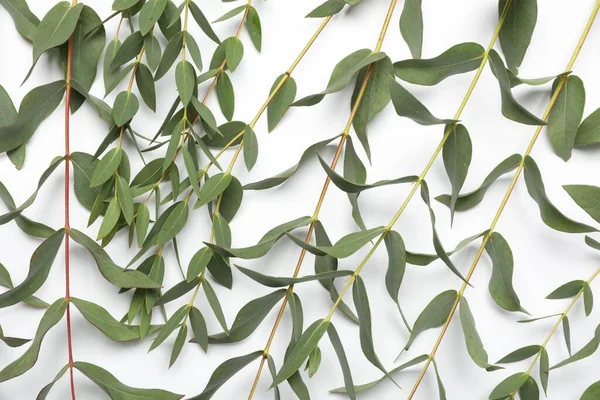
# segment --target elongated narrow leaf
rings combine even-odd
[[[579,294],[583,289],[586,281],[580,280],[575,280],[566,283],[560,286],[552,292],[545,298],[550,299],[560,299],[571,298]]]
[[[183,32],[179,32],[170,38],[166,46],[154,77],[155,81],[156,81],[163,77],[168,71],[172,66],[180,53],[182,49],[183,43]]]
[[[157,347],[167,339],[171,334],[180,324],[189,311],[189,308],[186,304],[177,310],[166,322],[165,324],[160,330],[157,336],[152,343],[149,349],[150,352]]]
[[[235,95],[233,86],[231,80],[227,74],[224,72],[218,75],[216,86],[216,90],[220,108],[223,114],[228,121],[232,120],[235,108]]]
[[[318,274],[299,277],[295,278],[289,277],[277,277],[265,275],[255,271],[236,265],[236,268],[255,281],[267,287],[283,287],[300,283],[318,280],[329,279],[352,275],[353,271],[349,270],[339,270],[324,272]]]
[[[69,368],[69,364],[67,364],[62,368],[61,368],[53,380],[41,389],[36,398],[36,400],[46,400],[47,397],[52,388],[57,382],[63,376]]]
[[[521,400],[539,400],[539,389],[537,383],[533,377],[529,376],[526,381],[519,389],[518,393]]]
[[[159,232],[156,239],[156,243],[160,245],[167,243],[171,240],[182,230],[186,223],[189,215],[189,207],[187,202],[180,202],[173,210],[165,221],[164,226]]]
[[[557,89],[559,82],[563,82],[561,89],[548,117],[548,131],[551,142],[555,151],[564,161],[568,161],[571,155],[571,152],[576,140],[576,136],[582,119],[585,103],[585,91],[583,83],[581,79],[574,75],[571,75],[557,78],[554,82],[552,92],[554,93]]]
[[[303,164],[310,158],[317,154],[318,151],[340,136],[336,136],[329,139],[318,142],[308,147],[302,154],[299,160],[296,164],[282,172],[272,177],[264,179],[260,181],[254,182],[244,185],[244,190],[263,190],[275,187],[281,185],[294,175]]]
[[[547,350],[542,347],[540,355],[540,367],[539,365],[540,373],[540,382],[545,393],[547,396],[547,390],[549,375],[549,358]]]
[[[344,8],[347,3],[343,0],[327,0],[317,7],[308,14],[307,13],[306,18],[322,18],[334,15],[340,12]]]
[[[594,336],[591,340],[578,351],[571,356],[555,365],[550,368],[550,370],[556,369],[572,363],[586,358],[590,356],[595,353],[600,345],[600,326],[598,326],[595,331]]]
[[[61,320],[66,311],[67,303],[65,299],[61,298],[54,302],[45,312],[42,318],[29,348],[23,354],[23,355],[0,371],[0,383],[18,376],[24,373],[33,367],[37,361],[42,342],[47,332]]]
[[[404,350],[408,350],[414,341],[420,334],[426,330],[438,327],[445,323],[456,301],[457,293],[455,290],[449,290],[436,295],[420,314],[414,324],[413,329]]]
[[[499,84],[502,104],[501,109],[502,113],[505,117],[514,121],[528,125],[546,125],[546,122],[538,118],[518,103],[512,94],[510,80],[506,71],[506,69],[502,60],[496,51],[492,49],[489,54],[489,61],[490,67]]]
[[[518,68],[521,64],[531,40],[532,35],[536,24],[537,16],[537,0],[530,0],[528,1],[515,1],[510,3],[508,11],[499,33],[499,40],[510,70],[517,74]],[[501,16],[507,4],[507,0],[500,0],[498,4],[499,15]]]
[[[346,258],[353,254],[372,240],[384,232],[385,228],[383,227],[377,227],[364,231],[356,232],[346,235],[339,240],[331,247],[325,246],[318,249],[329,255],[336,258]]]
[[[386,287],[389,295],[395,303],[399,305],[399,299],[398,299],[400,287],[403,279],[406,267],[406,251],[403,239],[399,233],[395,231],[390,231],[384,238],[385,243],[388,255],[388,267],[385,278]]]
[[[250,171],[254,166],[258,157],[258,141],[255,133],[253,129],[248,125],[244,130],[243,139],[243,152],[244,160],[247,170]]]
[[[91,302],[76,298],[71,298],[72,302],[82,314],[86,320],[98,328],[105,336],[114,341],[126,341],[139,339],[139,328],[121,323],[115,319],[103,308]]]
[[[11,124],[7,126],[0,126],[0,153],[17,148],[29,140],[33,135],[39,126],[58,106],[61,102],[65,92],[66,84],[65,80],[60,80],[34,88],[26,94],[20,104],[17,119]]]
[[[79,17],[83,8],[83,4],[79,4],[75,6],[71,6],[67,1],[62,1],[53,6],[40,22],[35,31],[35,35],[33,39],[33,63],[35,64],[42,53],[50,49],[58,46],[66,42],[74,31],[76,27]]]
[[[111,399],[121,399],[126,400],[141,399],[145,398],[159,400],[177,400],[184,397],[181,395],[159,389],[140,389],[131,387],[124,384],[109,372],[98,366],[84,362],[78,361],[72,366],[82,373],[108,394]]]
[[[421,57],[422,44],[423,40],[423,19],[421,7],[421,0],[406,0],[404,5],[400,19],[400,31],[411,52],[413,58],[418,59]]]
[[[144,43],[143,35],[139,32],[136,31],[127,37],[121,45],[117,45],[117,49],[115,51],[114,58],[112,58],[110,66],[111,69],[118,69],[122,65],[136,58],[143,47]]]
[[[575,142],[575,146],[584,146],[596,144],[600,142],[600,107],[586,117],[579,127],[576,135]]]
[[[494,388],[489,397],[492,400],[497,400],[504,399],[508,396],[518,391],[529,379],[529,375],[524,373],[517,373],[508,377],[502,381]]]
[[[274,380],[271,386],[273,387],[278,385],[287,379],[293,374],[299,370],[308,356],[317,345],[327,330],[330,323],[329,320],[323,319],[316,321],[309,326],[292,348],[292,349]]]
[[[345,386],[345,392],[351,400],[355,400],[356,398],[355,389],[351,372],[350,368],[343,345],[335,327],[331,322],[327,330],[328,336],[333,347],[336,353],[343,374]]]
[[[508,354],[504,357],[499,360],[498,359],[498,363],[512,363],[522,361],[531,357],[537,354],[542,348],[540,345],[529,345],[518,349]]]
[[[209,343],[234,343],[245,339],[252,334],[275,305],[285,296],[286,290],[280,289],[265,296],[252,300],[240,309],[228,333],[223,332],[215,335],[211,335],[208,339]]]
[[[354,52],[344,58],[335,66],[328,83],[326,89],[319,93],[307,96],[293,103],[293,106],[311,106],[317,104],[328,94],[339,92],[347,86],[353,78],[362,68],[386,57],[385,53],[381,52],[375,53],[368,49],[362,49]]]
[[[408,183],[414,182],[419,178],[416,176],[407,176],[394,179],[380,181],[370,184],[364,184],[350,181],[339,175],[318,155],[318,158],[323,168],[334,184],[340,189],[348,193],[359,193],[368,189],[397,184]]]
[[[176,85],[178,93],[183,105],[186,106],[188,105],[192,97],[194,89],[196,85],[196,74],[194,68],[190,62],[186,61],[181,61],[177,64],[175,75]]]
[[[219,45],[220,40],[212,28],[210,23],[201,10],[192,0],[188,3],[193,18],[205,34],[212,40]]]
[[[217,367],[211,376],[203,392],[188,399],[191,400],[207,400],[211,398],[221,386],[227,382],[233,376],[247,365],[259,357],[264,353],[261,349],[243,356],[233,358],[224,362]]]
[[[563,214],[551,203],[546,194],[544,185],[539,168],[533,159],[529,155],[525,159],[525,166],[524,170],[526,186],[529,194],[538,205],[543,222],[550,227],[561,232],[574,233],[590,232],[597,231],[597,229],[570,219]]]
[[[418,60],[420,59],[405,60],[394,63],[394,68],[396,76],[405,81],[415,84],[432,86],[451,76],[472,71],[478,68],[483,58],[485,49],[480,45],[472,42],[467,42],[453,46],[438,56],[430,59]]]
[[[459,315],[462,328],[465,339],[467,350],[473,361],[480,367],[490,371],[500,369],[502,368],[488,363],[488,356],[477,330],[474,317],[473,317],[467,300],[464,296],[460,298],[459,307]]]
[[[472,143],[467,129],[461,124],[455,124],[447,128],[450,132],[443,148],[443,159],[445,168],[452,187],[450,205],[451,221],[453,221],[457,198],[467,176],[472,156]]]
[[[271,95],[276,88],[277,90],[267,108],[268,131],[271,132],[281,120],[295,99],[297,88],[295,80],[288,74],[283,74],[278,77],[273,84],[270,91]],[[285,79],[282,85],[281,83],[281,79]]]
[[[144,4],[140,11],[139,18],[140,31],[142,35],[146,35],[158,21],[161,16],[165,10],[167,4],[167,0],[150,0]]]
[[[45,282],[49,274],[50,270],[63,241],[64,235],[64,229],[60,229],[43,242],[37,248],[34,252],[31,258],[29,271],[27,276],[23,282],[4,293],[0,294],[0,308],[4,308],[18,303],[28,298],[36,292]]]
[[[496,303],[502,308],[508,311],[518,311],[527,313],[520,303],[519,298],[514,289],[512,282],[514,264],[512,252],[508,243],[500,233],[493,232],[486,244],[485,248],[492,261],[492,273],[489,284],[489,290],[490,294]]]
[[[439,119],[432,115],[430,111],[412,94],[398,83],[394,81],[391,84],[391,99],[397,114],[400,116],[410,118],[415,122],[422,125],[452,124],[457,121],[449,119]]]
[[[600,222],[600,187],[588,185],[565,185],[563,187],[574,201],[589,215],[598,222]]]
[[[455,211],[465,211],[479,204],[483,199],[490,186],[503,175],[516,169],[522,160],[522,156],[519,154],[514,154],[505,159],[492,170],[486,177],[478,188],[470,192],[460,195],[456,198]],[[444,194],[437,197],[434,199],[447,206],[450,207],[452,199],[451,195]]]
[[[0,0],[0,4],[6,9],[12,18],[17,30],[22,36],[30,41],[34,40],[36,29],[40,21],[31,11],[26,1],[24,0]]]

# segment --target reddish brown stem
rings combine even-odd
[[[70,384],[72,400],[76,400],[74,382],[72,341],[70,303],[70,251],[69,240],[70,218],[69,209],[70,211],[70,113],[71,88],[70,81],[72,75],[73,41],[72,35],[68,43],[66,82],[65,107],[65,131],[64,135],[65,143],[65,173],[64,196],[64,217],[65,239],[65,298],[67,302],[66,314],[68,357],[68,362],[70,374]]]

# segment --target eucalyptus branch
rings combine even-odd
[[[70,304],[71,297],[70,292],[70,242],[69,238],[70,222],[70,124],[71,86],[73,52],[73,35],[71,35],[68,41],[68,46],[66,80],[64,122],[65,160],[64,199],[64,223],[65,257],[64,261],[65,265],[65,290],[66,312],[67,345],[68,349],[68,361],[70,381],[70,388],[72,400],[76,399],[74,382],[72,334]],[[77,5],[77,0],[72,0],[71,8]]]
[[[543,127],[542,125],[538,125],[523,155],[522,160],[519,165],[494,217],[488,231],[484,235],[481,244],[476,254],[473,262],[466,276],[466,280],[462,285],[453,304],[449,314],[421,372],[409,395],[408,400],[412,399],[418,388],[429,366],[434,359],[437,352],[459,303],[475,270],[487,244],[497,224],[518,180],[525,165],[525,159],[531,152]],[[565,69],[565,73],[571,71],[582,47],[586,39],[600,7],[600,1],[597,1],[588,20],[581,36]],[[542,121],[547,121],[549,115],[563,87],[567,77],[565,75],[559,80],[548,105],[542,117]]]
[[[355,117],[359,108],[372,73],[373,64],[370,64],[367,69],[351,111],[350,115],[343,130],[333,159],[330,165],[331,170],[335,170],[351,128]],[[294,285],[292,283],[287,290],[268,339],[262,353],[256,375],[249,394],[248,399],[252,399],[257,388],[264,365],[269,356],[269,351],[289,300],[289,296],[293,293],[293,289]],[[320,211],[330,184],[331,179],[328,175],[324,183],[318,200],[314,210],[307,234],[304,240],[305,243],[309,243],[315,228],[315,224],[318,220]],[[397,0],[392,0],[389,6],[375,47],[373,53],[380,53]],[[300,253],[292,278],[296,278],[299,274],[307,250],[303,248]],[[327,23],[331,17],[328,17],[323,23]]]

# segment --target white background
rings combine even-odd
[[[583,236],[557,233],[544,225],[521,180],[497,227],[510,243],[515,257],[514,285],[524,307],[536,317],[562,311],[567,302],[543,300],[548,293],[565,281],[588,278],[598,266],[598,256],[583,243]],[[251,337],[241,344],[210,347],[207,355],[194,345],[188,344],[172,369],[167,367],[174,336],[148,355],[149,342],[113,344],[73,310],[74,358],[102,365],[128,385],[140,387],[159,387],[190,396],[201,392],[214,368],[227,359],[263,348],[276,314],[274,310]],[[236,91],[235,119],[250,121],[264,100],[274,79],[288,67],[321,21],[303,18],[319,1],[255,1],[263,23],[263,52],[257,54],[244,31],[245,55],[242,63],[232,76]],[[240,162],[233,171],[244,183],[264,178],[291,166],[308,145],[341,132],[349,115],[350,88],[313,107],[292,109],[272,134],[267,135],[265,116],[256,127],[261,149],[258,164],[249,174]],[[489,170],[508,155],[524,150],[534,130],[501,117],[497,82],[487,66],[461,118],[471,133],[475,153],[464,191],[477,187]],[[374,47],[389,1],[370,0],[335,17],[294,72],[299,97],[324,89],[334,64],[354,50]],[[234,246],[252,245],[269,228],[299,216],[312,214],[325,174],[314,159],[283,187],[265,192],[246,193],[242,209],[232,224]],[[423,127],[396,115],[391,104],[369,126],[373,162],[369,169],[369,181],[419,173],[441,138],[442,127]],[[538,23],[520,74],[525,77],[546,76],[562,72],[593,6],[593,0],[570,2],[547,0],[539,2]],[[472,41],[487,45],[497,21],[497,1],[459,0],[455,1],[424,1],[424,58],[434,57],[456,43]],[[542,343],[554,320],[528,324],[515,323],[525,316],[501,311],[491,299],[486,288],[491,272],[489,259],[484,254],[466,294],[492,362],[521,346]],[[506,370],[489,373],[475,366],[468,356],[459,324],[455,317],[436,356],[449,399],[485,399],[496,384],[510,374],[527,369],[529,361],[508,365]],[[565,193],[561,185],[576,183],[599,184],[597,150],[576,150],[567,164],[554,154],[544,133],[532,152],[542,171],[549,197],[569,216],[587,223],[594,223]],[[0,9],[0,81],[17,104],[32,87],[61,78],[56,59],[43,56],[27,84],[19,86],[31,62],[31,45],[17,34],[7,11]],[[376,348],[385,367],[391,368],[408,335],[383,285],[387,259],[383,245],[361,273],[370,292]],[[0,177],[20,204],[33,190],[37,179],[53,157],[63,154],[63,121],[61,108],[42,124],[28,146],[24,170],[16,171],[5,156],[0,156]],[[31,371],[0,386],[0,399],[32,399],[67,361],[64,319],[46,336],[38,362]],[[102,278],[88,252],[72,244],[72,295],[99,303],[119,319],[128,309],[129,295],[120,295]],[[408,266],[400,298],[411,324],[431,298],[443,290],[459,288],[461,282],[438,261],[425,268]],[[467,213],[459,213],[451,230],[447,208],[435,203],[439,230],[447,250],[463,238],[487,228],[508,184],[508,175],[492,187],[482,204]],[[578,399],[586,387],[600,378],[598,353],[588,359],[550,373],[549,399]],[[473,73],[453,77],[432,88],[407,85],[439,118],[451,118],[461,101]],[[13,223],[0,227],[0,261],[11,271],[15,283],[26,277],[29,257],[40,241],[26,236]],[[600,23],[594,27],[574,69],[588,88],[585,116],[599,107]],[[432,252],[430,225],[425,207],[417,195],[396,225],[411,251]],[[377,189],[363,194],[360,200],[368,227],[387,224],[408,191],[407,186]],[[58,168],[26,215],[57,228],[63,225],[63,178]],[[72,150],[93,153],[108,129],[87,105],[71,118]],[[338,313],[333,320],[345,344],[356,384],[380,377],[380,372],[368,363],[360,351],[357,327]],[[345,194],[331,186],[320,215],[333,240],[355,229]],[[328,389],[343,385],[341,370],[327,339],[322,340],[322,369],[308,383],[313,399],[329,398]],[[230,324],[242,304],[269,291],[234,271],[234,290],[216,286]],[[261,260],[241,263],[269,275],[291,275],[300,250],[284,240]],[[136,130],[152,136],[170,106],[175,90],[171,73],[158,83],[158,111],[154,115],[143,106],[133,122]],[[32,337],[42,313],[20,305],[0,310],[0,322],[7,335]],[[209,234],[209,220],[205,209],[194,213],[179,239],[184,267]],[[306,326],[327,313],[331,305],[327,293],[315,282],[296,287],[304,303]],[[396,376],[403,390],[386,381],[360,397],[366,399],[406,398],[421,368],[415,367]],[[599,306],[587,319],[579,302],[570,313],[574,349],[578,349],[591,338],[600,316]],[[255,361],[231,380],[213,398],[218,399],[245,399],[259,363]],[[399,33],[398,22],[403,1],[398,3],[383,48],[394,61],[411,57]],[[63,261],[60,253],[48,280],[38,294],[49,302],[64,294]],[[517,89],[518,100],[540,116],[549,99],[549,87]],[[427,176],[432,195],[447,193],[450,188],[440,159]],[[279,367],[290,336],[290,319],[286,313],[271,351]],[[103,399],[106,395],[80,374],[76,372],[76,390],[79,399]],[[126,247],[126,235],[119,235],[106,250],[119,264],[125,265],[134,252]],[[404,359],[429,352],[439,332],[433,329],[421,335]],[[549,344],[551,365],[565,358],[567,354],[560,329]],[[236,5],[211,0],[199,3],[211,21]],[[429,371],[415,398],[430,399],[438,397],[433,370]],[[474,256],[478,242],[452,258],[464,274]],[[173,252],[167,249],[167,288],[180,280]],[[71,226],[84,230],[88,214],[74,199]],[[214,45],[191,23],[207,65]],[[25,351],[0,345],[0,365],[5,366]],[[234,34],[240,17],[215,25],[221,39]],[[269,372],[265,370],[255,399],[271,399]],[[67,375],[53,388],[50,399],[69,398]],[[200,295],[196,305],[207,314],[210,333],[221,330]],[[29,0],[33,12],[41,18],[54,2]],[[340,268],[354,269],[368,248],[340,262]],[[103,18],[110,13],[110,0],[89,2]],[[310,274],[314,258],[307,256],[301,273]],[[108,41],[115,36],[115,19],[106,25]],[[98,96],[104,95],[100,77],[91,91]],[[170,313],[190,297],[185,296],[167,308]],[[282,384],[283,399],[294,398],[289,388]],[[209,104],[223,122],[213,94]],[[142,165],[130,148],[135,172]],[[95,237],[99,221],[86,231]],[[111,105],[117,89],[107,100]]]

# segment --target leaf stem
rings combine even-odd
[[[65,240],[65,285],[66,315],[67,343],[71,398],[76,400],[74,381],[72,335],[70,301],[70,243],[69,239],[70,219],[70,115],[71,93],[71,85],[73,54],[73,38],[72,34],[68,41],[67,58],[66,83],[65,93],[64,126],[65,168],[64,191],[64,218]],[[72,0],[71,8],[77,5],[77,0]]]
[[[333,171],[337,165],[353,122],[362,100],[372,73],[372,63],[368,67],[345,127],[342,133],[333,159],[330,166]],[[265,362],[269,355],[269,351],[289,300],[289,297],[293,292],[294,285],[290,285],[285,295],[268,339],[264,349],[254,381],[249,393],[248,400],[251,400],[256,391]],[[331,181],[328,175],[324,183],[312,217],[312,221],[309,227],[305,240],[306,243],[310,242],[314,231],[315,223],[318,219],[327,191]],[[388,8],[374,51],[374,53],[380,52],[397,0],[392,0]],[[302,249],[294,270],[293,278],[297,277],[299,273],[306,254],[306,249]],[[331,17],[330,16],[324,22],[325,25]],[[341,297],[341,295],[336,302],[337,303]]]
[[[524,167],[524,160],[531,152],[541,131],[543,126],[541,124],[535,129],[534,134],[527,147],[522,160],[517,169],[502,200],[489,228],[488,233],[483,236],[482,242],[476,254],[472,264],[465,278],[466,282],[462,284],[455,301],[430,354],[418,378],[409,395],[408,400],[412,399],[418,388],[429,366],[434,358],[457,308],[459,300],[463,296],[469,281],[473,274],[484,251],[485,247],[491,236],[510,197]],[[571,71],[576,60],[600,8],[600,0],[597,0],[588,20],[581,36],[565,69],[566,72]],[[542,121],[547,121],[549,115],[564,85],[566,75],[558,83],[542,117]]]

